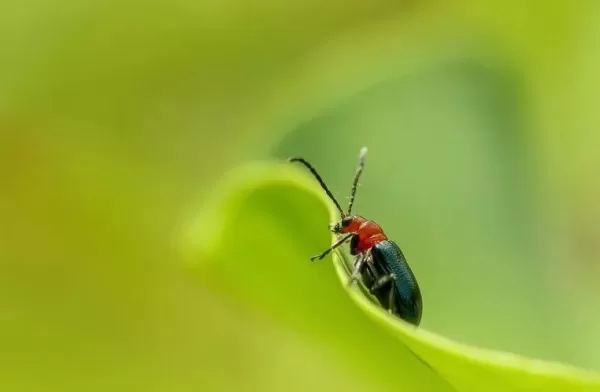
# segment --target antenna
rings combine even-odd
[[[350,215],[354,203],[355,197],[357,190],[358,182],[364,168],[366,156],[368,150],[366,146],[360,149],[359,158],[359,163],[354,177],[353,184],[351,191],[347,215]]]
[[[323,180],[314,167],[307,161],[303,158],[294,157],[287,160],[290,162],[297,162],[301,163],[308,168],[313,175],[317,180],[330,199],[331,199],[339,211],[342,218],[343,218],[347,215],[343,211],[340,205],[336,199],[328,188]]]

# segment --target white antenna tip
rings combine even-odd
[[[364,159],[368,151],[368,149],[365,145],[365,147],[362,147],[359,154],[360,159]]]

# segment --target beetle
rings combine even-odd
[[[297,157],[289,158],[289,162],[297,162],[303,164],[312,174],[330,199],[334,203],[340,214],[340,220],[330,226],[330,231],[338,236],[338,240],[330,247],[324,251],[311,257],[311,261],[323,259],[331,252],[346,242],[350,241],[350,254],[355,257],[353,271],[347,284],[352,285],[360,277],[370,293],[376,297],[382,307],[392,314],[416,326],[420,324],[422,313],[422,295],[416,279],[398,245],[387,237],[383,230],[377,223],[362,216],[351,214],[360,177],[363,171],[368,148],[364,147],[360,150],[358,166],[353,181],[348,207],[345,213],[342,208],[314,167],[304,158]]]

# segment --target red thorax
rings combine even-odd
[[[341,233],[354,233],[358,235],[359,239],[355,250],[360,253],[368,250],[380,242],[388,239],[380,226],[376,223],[360,216],[354,216],[349,224],[341,228]]]

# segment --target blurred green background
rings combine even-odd
[[[71,2],[10,1],[0,5],[0,390],[267,390],[350,387],[346,369],[312,342],[223,294],[218,285],[191,279],[176,245],[184,223],[202,207],[217,183],[231,168],[249,161],[302,155],[315,164],[340,199],[348,194],[359,148],[368,145],[370,153],[355,211],[379,222],[403,249],[421,284],[425,305],[422,327],[460,341],[600,370],[600,312],[597,308],[600,246],[600,153],[600,113],[595,106],[600,96],[600,4],[592,1],[337,1],[290,3],[230,1]],[[327,242],[326,220],[314,235]],[[295,373],[298,381],[290,387],[285,381]]]

